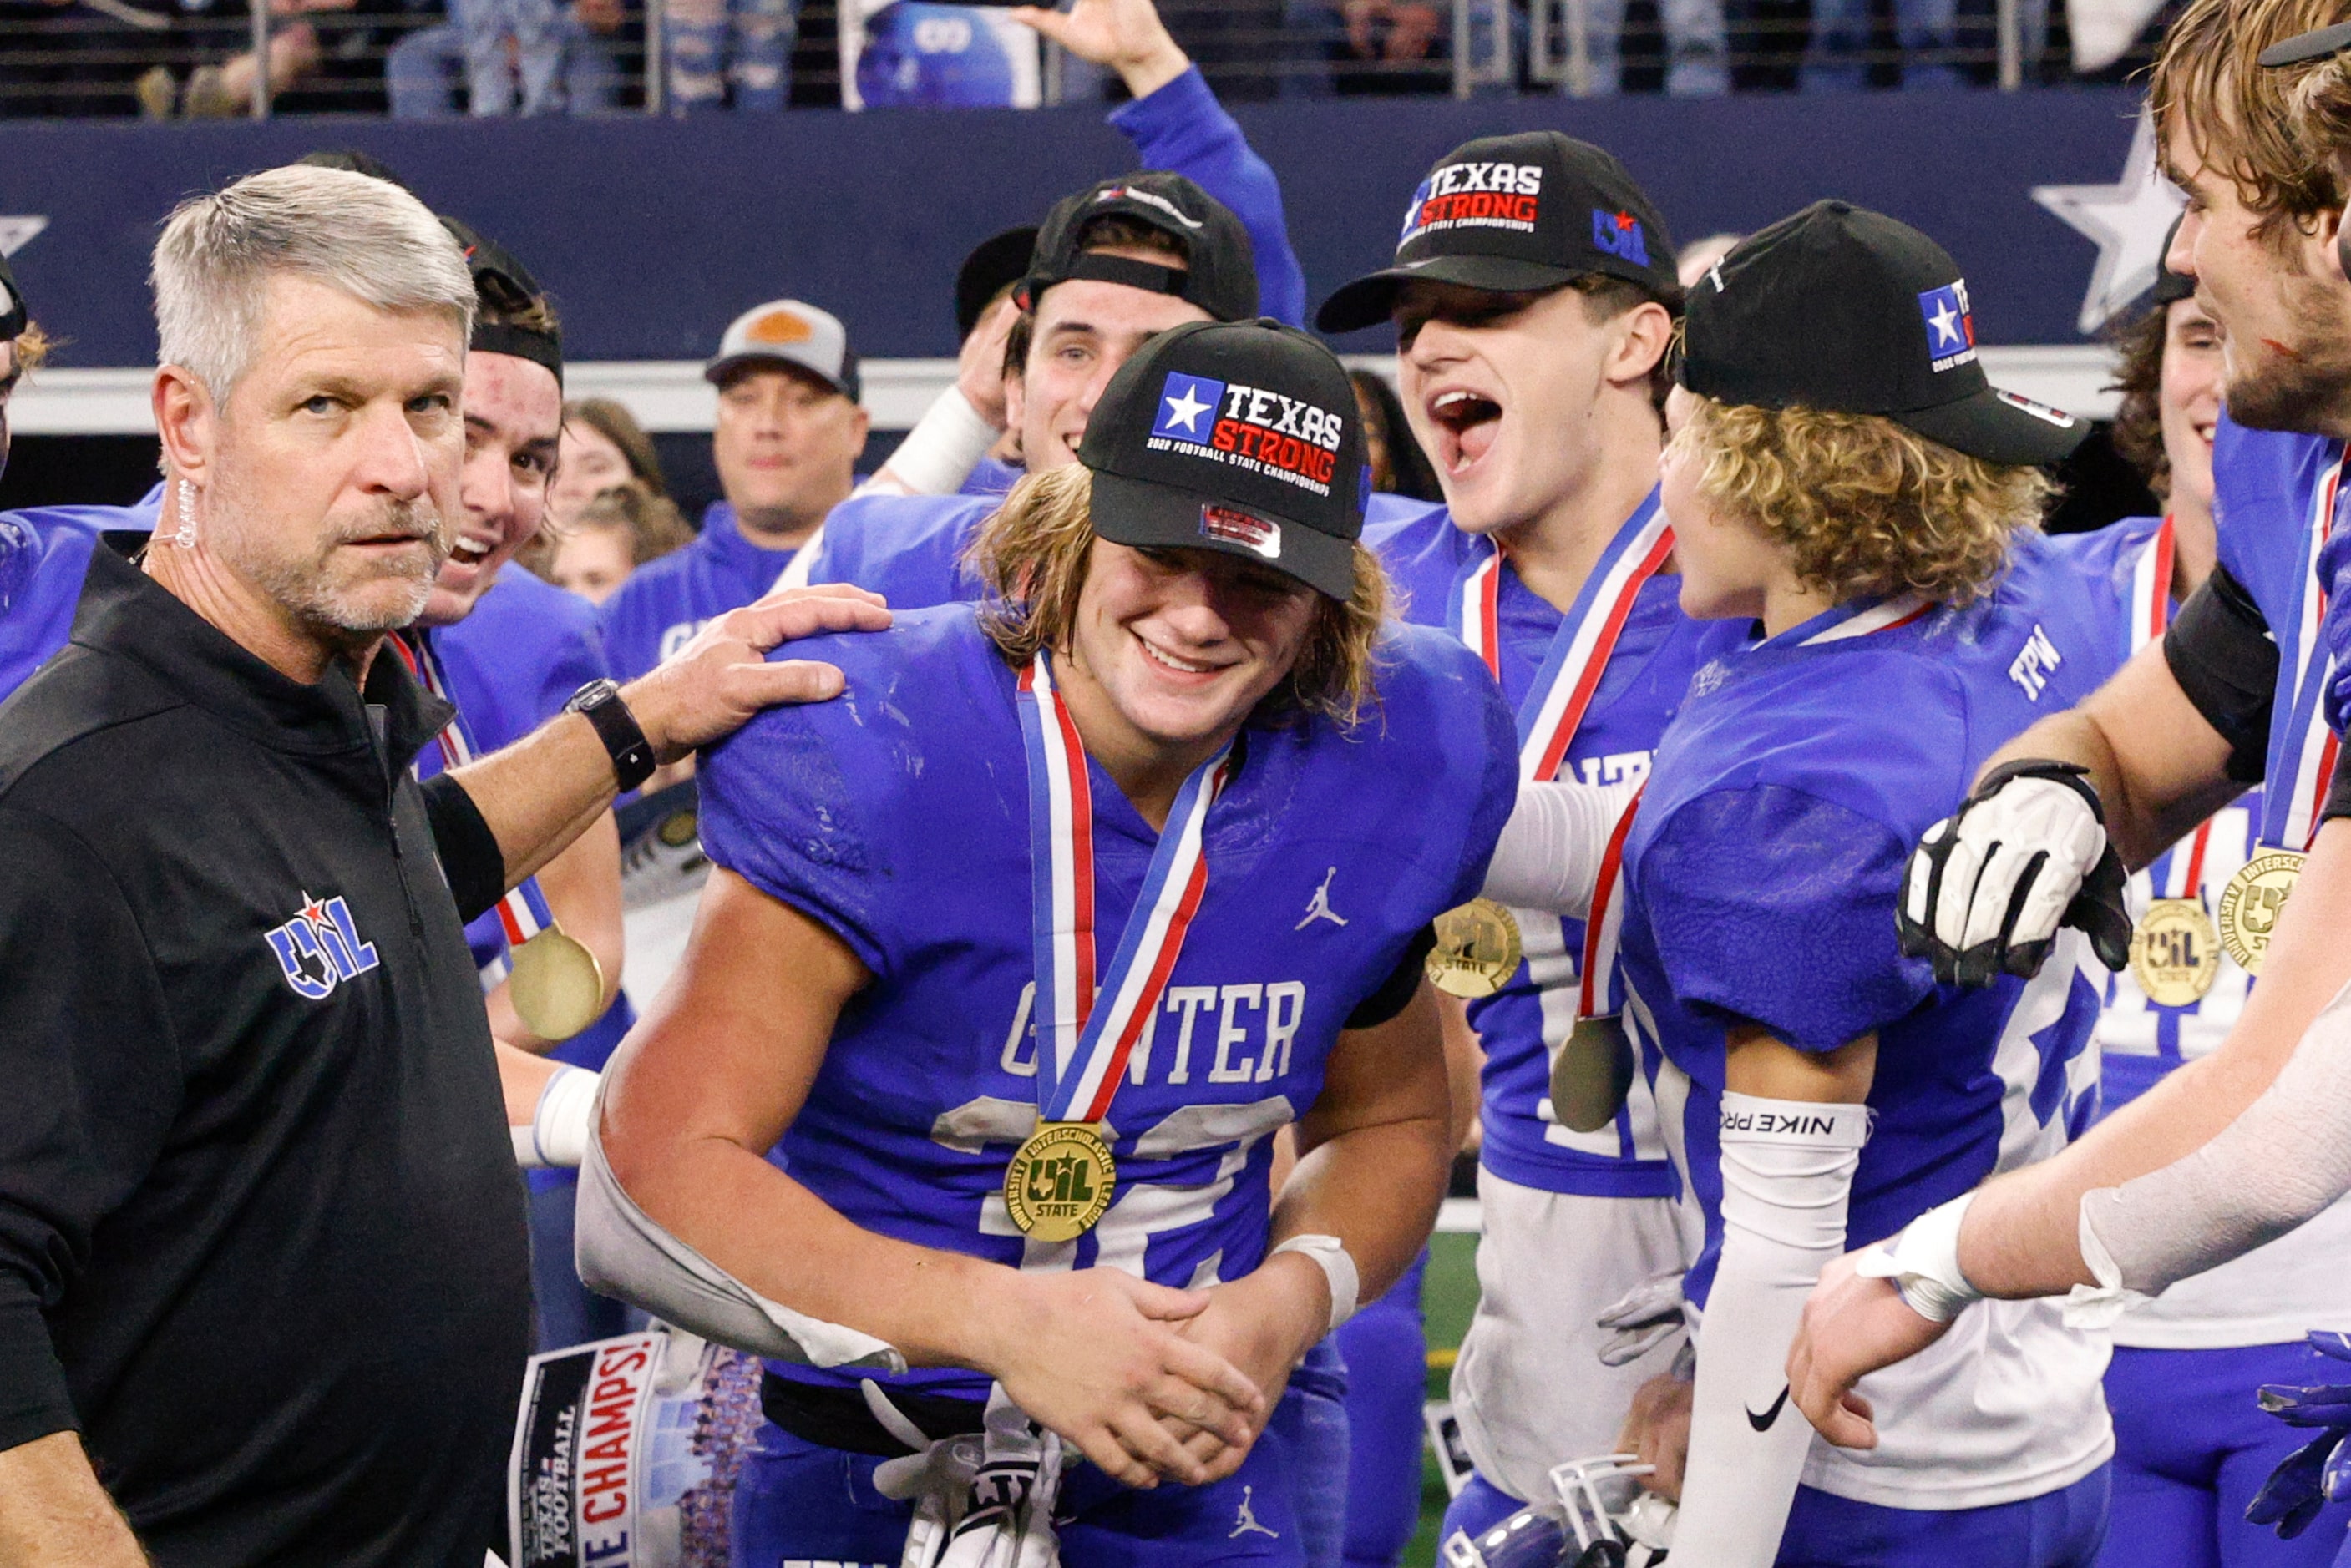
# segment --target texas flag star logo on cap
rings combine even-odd
[[[1160,410],[1151,431],[1153,436],[1207,445],[1214,424],[1214,414],[1225,398],[1226,385],[1222,382],[1171,370],[1165,378],[1160,398]]]
[[[1917,296],[1927,333],[1931,369],[1938,373],[1971,361],[1976,358],[1974,332],[1967,286],[1963,278],[1949,286],[1921,292]]]

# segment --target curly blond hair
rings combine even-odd
[[[1798,580],[1841,601],[1912,591],[1941,603],[1965,604],[1987,592],[1998,578],[2012,534],[2036,524],[2055,489],[2037,467],[1998,464],[1956,452],[1886,418],[1802,408],[1768,409],[1694,397],[1690,414],[1673,441],[1703,463],[1698,488],[1716,506],[1752,524],[1789,554]]]
[[[2262,220],[2256,233],[2277,243],[2287,227],[2309,234],[2323,217],[2344,204],[2327,147],[2312,148],[2294,100],[2305,73],[2261,68],[2256,57],[2273,43],[2342,19],[2342,0],[2192,0],[2166,32],[2150,80],[2149,107],[2156,127],[2168,140],[2175,126],[2184,129],[2196,155],[2216,173],[2232,179],[2246,207]],[[2166,172],[2177,176],[2165,152]]]
[[[1022,478],[973,538],[965,560],[987,590],[979,610],[982,626],[1008,663],[1024,667],[1040,649],[1067,652],[1096,536],[1091,517],[1092,472],[1080,463]],[[1327,717],[1343,728],[1354,725],[1374,699],[1375,646],[1386,609],[1387,583],[1376,556],[1358,542],[1353,550],[1353,588],[1345,604],[1315,594],[1315,617],[1291,672],[1261,704],[1262,716],[1305,712]]]

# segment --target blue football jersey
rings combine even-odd
[[[1002,496],[960,494],[950,496],[855,496],[834,507],[816,542],[808,576],[810,584],[845,583],[880,594],[894,610],[977,600],[983,586],[964,562],[968,545],[982,523],[997,510]]]
[[[1625,1014],[1653,1071],[1677,1157],[1705,1215],[1705,1246],[1686,1283],[1692,1301],[1705,1303],[1722,1239],[1718,1133],[1727,1028],[1750,1022],[1804,1051],[1829,1051],[1874,1030],[1879,1037],[1872,1133],[1854,1180],[1847,1233],[1856,1241],[1890,1235],[1927,1209],[1971,1189],[1997,1168],[2052,1154],[2081,1128],[2094,1106],[2097,1055],[2087,1050],[2103,989],[2061,950],[2032,983],[2007,978],[1984,990],[1937,986],[1927,962],[1898,954],[1895,915],[1906,860],[1924,830],[1959,805],[1984,758],[2037,714],[2074,706],[2112,669],[2077,574],[2043,554],[2036,536],[2022,542],[1997,592],[1968,608],[1928,608],[1904,622],[1887,606],[1834,610],[1772,639],[1754,640],[1748,623],[1713,622],[1710,652],[1662,740],[1624,857],[1623,968],[1632,994]]]
[[[2213,461],[2219,562],[2244,587],[2262,612],[2281,655],[2262,798],[2260,842],[2302,850],[2310,833],[2313,804],[2325,785],[2315,777],[2321,680],[2304,679],[2307,663],[2323,646],[2312,547],[2319,525],[2339,513],[2329,503],[2345,457],[2344,442],[2328,437],[2249,430],[2236,424],[2223,412],[2216,431]]]
[[[1434,916],[1474,894],[1515,793],[1510,722],[1475,659],[1447,639],[1400,627],[1384,639],[1376,711],[1350,733],[1321,720],[1249,727],[1236,774],[1207,815],[1206,896],[1107,1116],[1118,1163],[1117,1198],[1097,1229],[1072,1243],[1025,1240],[1011,1222],[1000,1192],[1008,1158],[1037,1121],[1029,775],[1012,672],[964,606],[903,614],[888,633],[819,638],[789,650],[841,666],[848,683],[838,701],[772,711],[705,754],[700,776],[703,844],[714,860],[832,930],[872,972],[872,983],[842,1011],[809,1099],[772,1157],[846,1218],[876,1233],[1038,1270],[1106,1264],[1179,1288],[1243,1276],[1258,1264],[1267,1241],[1270,1135],[1314,1104],[1328,1055],[1351,1012],[1392,973]],[[1157,838],[1097,765],[1091,771],[1098,929],[1123,928]],[[977,1396],[987,1380],[968,1372],[911,1373],[908,1383]],[[805,1367],[778,1367],[788,1377],[842,1380]]]
[[[99,547],[99,535],[110,531],[145,531],[153,528],[162,489],[159,484],[135,506],[61,506],[0,513],[0,700],[9,695],[68,641],[91,551]]]
[[[753,602],[768,592],[799,551],[764,548],[744,536],[730,505],[718,501],[705,511],[700,534],[692,544],[639,567],[602,606],[602,634],[607,655],[616,679],[626,680],[646,673],[689,641],[707,620]]]
[[[1572,1031],[1579,1005],[1585,922],[1541,911],[1514,910],[1526,956],[1518,973],[1498,995],[1470,1003],[1468,1014],[1486,1054],[1481,1077],[1482,1162],[1506,1180],[1548,1191],[1612,1197],[1671,1197],[1677,1191],[1654,1102],[1646,1081],[1636,1085],[1611,1127],[1578,1134],[1557,1120],[1549,1098],[1550,1057]],[[1706,632],[1679,611],[1677,576],[1660,573],[1645,583],[1558,776],[1594,784],[1636,783],[1646,776],[1654,749],[1698,666]],[[1405,618],[1442,628],[1468,576],[1493,555],[1489,542],[1456,527],[1443,506],[1376,497],[1365,537],[1386,565]],[[1505,561],[1499,569],[1497,611],[1501,691],[1524,732],[1532,721],[1530,695],[1564,618],[1557,608],[1524,587]],[[1573,611],[1580,618],[1599,613],[1589,584]]]

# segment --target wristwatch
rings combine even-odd
[[[635,790],[653,773],[657,764],[653,746],[623,701],[618,685],[611,679],[599,679],[582,685],[565,704],[565,711],[581,714],[590,722],[611,757],[621,793]]]

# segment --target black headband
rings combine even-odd
[[[478,322],[474,326],[469,346],[473,351],[497,353],[523,358],[547,368],[561,386],[563,376],[560,335],[505,323]]]

